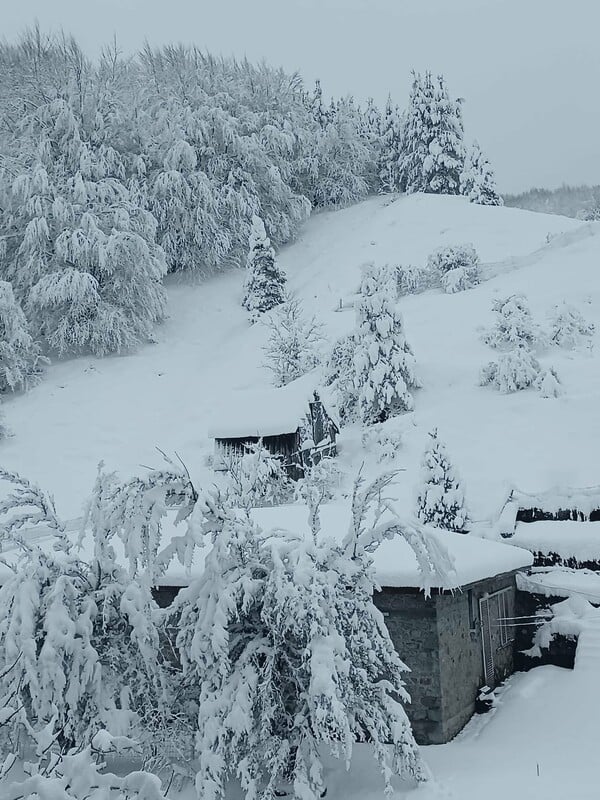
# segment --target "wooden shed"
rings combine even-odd
[[[247,446],[261,441],[267,450],[280,458],[290,478],[296,480],[302,477],[307,466],[317,463],[325,456],[336,455],[336,440],[339,429],[333,412],[318,390],[304,379],[300,379],[282,388],[270,388],[265,390],[232,392],[214,413],[209,435],[215,442],[214,465],[215,470],[225,470],[231,457],[243,455],[247,450]]]

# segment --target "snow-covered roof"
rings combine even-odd
[[[430,533],[449,554],[454,564],[454,570],[445,581],[430,581],[431,588],[454,589],[501,574],[529,567],[534,560],[529,550],[498,542],[481,539],[475,536],[431,529]],[[377,582],[383,587],[422,588],[423,580],[413,551],[404,538],[397,537],[381,544],[373,555]],[[310,535],[307,506],[300,504],[253,509],[251,514],[255,522],[266,530],[279,528]],[[185,586],[202,574],[208,548],[197,548],[189,570],[174,558],[156,583],[160,586]],[[321,534],[341,541],[349,529],[350,511],[348,505],[336,504],[323,505],[320,510]],[[1,563],[3,559],[9,564],[18,558],[15,549],[0,553],[0,584],[11,572],[9,565]],[[91,560],[93,549],[92,538],[85,536],[78,554],[82,560]],[[162,547],[166,546],[173,535],[181,535],[184,530],[171,526],[168,519],[163,530]],[[112,543],[118,560],[125,565],[126,561],[120,540],[114,536]],[[38,534],[35,542],[42,547],[51,547],[54,540],[51,534]],[[77,532],[72,532],[73,539],[77,540]]]
[[[510,540],[512,544],[523,547],[535,552],[550,553],[555,553],[562,558],[575,558],[579,561],[591,561],[600,559],[600,522],[554,521],[540,521],[531,523],[518,523],[514,535]]]
[[[531,553],[524,549],[499,542],[481,539],[475,536],[431,529],[431,534],[448,552],[454,562],[454,572],[446,582],[432,582],[432,588],[453,589],[508,572],[529,567],[534,562]],[[413,550],[404,538],[397,537],[381,544],[374,553],[374,563],[377,580],[381,587],[410,588],[421,588],[423,581]],[[267,507],[253,510],[252,515],[256,522],[264,528],[284,528],[309,533],[308,512],[304,505],[288,505],[290,506]],[[336,504],[321,506],[321,535],[342,539],[349,530],[350,512],[348,507]]]
[[[272,436],[291,433],[296,431],[309,411],[309,404],[314,398],[314,392],[317,387],[313,376],[306,375],[281,388],[269,387],[261,389],[242,391],[236,391],[224,396],[212,415],[208,434],[210,438],[225,439]],[[319,396],[329,415],[333,417],[323,390],[318,390]]]
[[[558,566],[534,569],[530,575],[519,575],[518,580],[518,586],[521,590],[546,596],[565,597],[576,595],[582,596],[590,602],[596,604],[600,604],[600,573],[586,569],[574,569]]]

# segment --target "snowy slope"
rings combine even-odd
[[[355,320],[352,308],[334,311],[341,299],[350,300],[357,287],[360,264],[368,261],[421,264],[429,252],[442,244],[473,242],[483,260],[502,273],[473,290],[453,296],[434,292],[401,299],[408,339],[413,345],[424,387],[416,396],[416,411],[397,422],[406,433],[395,464],[404,469],[399,497],[410,512],[420,458],[428,428],[437,425],[464,480],[475,520],[494,513],[508,482],[530,492],[563,483],[576,486],[598,482],[594,449],[599,437],[600,370],[596,351],[572,353],[556,350],[540,359],[556,366],[567,387],[565,397],[547,401],[530,391],[507,397],[477,386],[478,371],[494,352],[480,342],[478,328],[491,324],[490,304],[496,296],[525,291],[539,320],[564,296],[600,327],[600,230],[570,219],[512,209],[475,206],[460,198],[416,195],[391,202],[389,198],[375,198],[345,210],[314,215],[297,242],[281,251],[280,259],[289,276],[290,286],[325,325],[330,338],[351,329]],[[200,483],[213,480],[204,461],[211,445],[207,435],[212,413],[234,389],[259,389],[270,384],[270,374],[260,365],[267,332],[263,325],[250,326],[239,304],[243,274],[234,271],[199,285],[169,283],[169,319],[157,332],[157,342],[127,356],[103,359],[81,358],[51,366],[43,383],[26,395],[8,398],[4,404],[5,420],[15,437],[0,443],[0,463],[35,480],[55,494],[59,511],[67,517],[76,517],[91,486],[99,459],[125,476],[159,460],[154,446],[180,453]],[[351,431],[342,437],[342,466],[351,475],[365,457],[356,434]]]

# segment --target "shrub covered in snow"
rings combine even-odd
[[[339,487],[342,475],[335,458],[325,457],[315,464],[306,468],[303,477],[296,482],[295,496],[297,500],[302,500],[310,507],[312,502],[324,503],[333,500]]]
[[[464,531],[468,517],[463,488],[458,473],[449,459],[445,445],[438,437],[437,428],[430,433],[430,442],[423,456],[421,482],[417,497],[417,516],[423,523],[454,531]]]
[[[340,421],[343,424],[353,421],[356,417],[358,412],[358,395],[355,385],[355,372],[354,359],[357,346],[357,340],[355,334],[351,334],[338,339],[334,344],[324,369],[324,384],[331,387],[334,395]]]
[[[439,248],[430,254],[427,261],[427,271],[438,280],[447,293],[452,293],[471,288],[478,284],[480,279],[479,258],[473,246],[469,244],[446,246]]]
[[[383,523],[374,509],[388,506],[381,496],[391,479],[387,475],[368,487],[358,484],[354,490],[352,528],[342,542],[319,536],[318,509],[312,509],[313,537],[280,530],[263,531],[246,517],[226,512],[207,557],[204,575],[176,598],[173,611],[178,617],[178,645],[186,681],[198,687],[197,790],[202,798],[223,799],[226,780],[237,777],[247,798],[270,798],[282,781],[291,784],[291,794],[299,800],[317,799],[324,789],[323,760],[326,750],[348,762],[355,741],[369,741],[381,766],[388,789],[393,774],[424,778],[424,772],[402,703],[408,698],[401,678],[406,668],[394,648],[381,615],[373,603],[374,579],[371,554],[384,538],[406,535],[425,573],[449,568],[448,560],[425,531],[392,518]]]
[[[503,350],[509,350],[513,348],[535,348],[540,342],[542,337],[539,327],[535,324],[526,299],[523,295],[514,294],[507,297],[494,301],[492,309],[496,316],[494,325],[483,337],[484,342],[492,347]]]
[[[375,454],[378,462],[391,461],[395,459],[402,444],[402,432],[395,428],[391,428],[389,423],[382,423],[371,426],[362,433],[362,442],[363,448],[369,452]]]
[[[536,379],[535,386],[541,396],[545,398],[555,398],[561,396],[563,393],[563,389],[562,384],[555,369],[551,367],[550,368],[540,373]]]
[[[584,337],[590,337],[594,332],[595,328],[594,324],[585,320],[581,314],[575,307],[564,302],[560,305],[555,306],[551,318],[551,324],[549,334],[549,340],[551,344],[571,349],[578,347],[584,339]]]
[[[480,381],[481,385],[491,385],[502,393],[512,393],[532,386],[538,379],[541,369],[539,363],[531,351],[524,347],[518,347],[500,354],[497,361],[490,362],[481,370]]]
[[[357,311],[356,346],[354,358],[355,374],[354,383],[358,398],[358,405],[361,418],[367,424],[379,422],[413,408],[413,400],[410,390],[421,385],[415,370],[415,358],[405,336],[402,317],[395,304],[395,292],[389,268],[370,265],[364,268]]]
[[[320,358],[320,347],[323,343],[322,326],[314,317],[309,318],[304,315],[300,300],[292,298],[275,310],[268,319],[269,339],[264,349],[265,355],[265,365],[273,374],[276,386],[283,386],[308,372],[319,364]]]
[[[398,296],[420,293],[438,284],[440,276],[433,272],[427,267],[422,267],[411,265],[397,265],[395,270],[396,274],[397,290]]]
[[[273,505],[285,502],[290,499],[293,489],[280,458],[272,455],[260,441],[255,444],[248,444],[243,455],[232,455],[226,461],[228,478],[225,491],[229,503],[232,507],[248,509],[258,506]]]
[[[286,277],[277,264],[275,254],[261,218],[254,214],[252,221],[252,228],[249,240],[249,251],[246,264],[246,270],[245,291],[242,304],[249,312],[252,320],[256,320],[259,316],[284,302]]]

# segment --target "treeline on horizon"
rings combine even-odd
[[[567,216],[584,220],[590,220],[600,219],[600,185],[586,185],[572,186],[565,184],[557,188],[549,189],[536,187],[518,194],[504,195],[504,201],[507,206],[515,207],[533,211]]]

